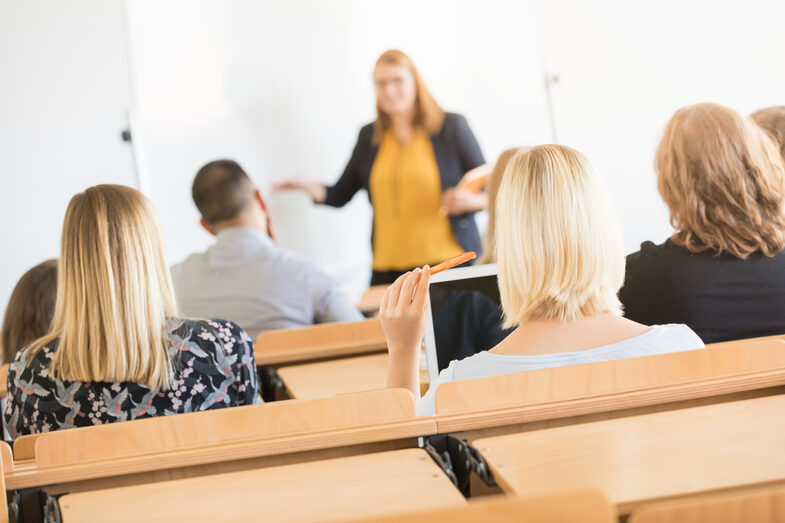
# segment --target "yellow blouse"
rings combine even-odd
[[[448,217],[439,215],[442,193],[440,176],[430,139],[423,130],[417,130],[407,146],[403,148],[388,129],[382,136],[377,154],[370,175],[370,190],[374,213],[373,269],[378,271],[405,270],[418,266],[437,263],[461,253],[462,249],[455,239]]]

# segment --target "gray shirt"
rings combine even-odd
[[[262,331],[306,326],[316,323],[363,320],[363,316],[339,289],[335,281],[308,261],[278,246],[266,235],[256,229],[237,227],[218,232],[215,244],[205,252],[191,255],[186,260],[172,268],[175,288],[181,312],[191,318],[216,318],[235,322],[254,339]]]
[[[701,349],[705,348],[704,342],[687,326],[682,324],[653,325],[646,333],[605,346],[576,352],[569,352],[535,355],[502,355],[484,351],[460,360],[453,360],[448,367],[442,370],[438,377],[418,403],[417,411],[418,415],[435,415],[435,392],[442,383],[473,378],[506,374],[541,369],[644,356]]]

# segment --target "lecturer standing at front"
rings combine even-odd
[[[367,190],[374,211],[372,247],[373,253],[372,285],[392,283],[398,276],[415,267],[437,263],[468,250],[480,253],[481,241],[473,214],[487,206],[486,193],[477,194],[455,188],[465,173],[485,163],[481,150],[464,117],[443,111],[432,98],[411,59],[401,51],[391,50],[381,55],[374,68],[373,76],[377,99],[377,119],[361,129],[350,160],[338,182],[330,188],[309,180],[291,180],[275,185],[277,191],[297,189],[305,190],[316,203],[339,207],[345,205],[361,189]]]

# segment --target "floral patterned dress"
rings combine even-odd
[[[209,321],[179,320],[167,321],[167,331],[175,370],[172,390],[162,391],[134,383],[72,382],[53,379],[48,372],[49,363],[57,348],[57,339],[37,352],[32,362],[28,362],[27,349],[20,351],[10,365],[8,377],[8,391],[5,418],[10,435],[14,439],[21,435],[158,416],[259,403],[257,380],[252,343],[245,332],[232,322],[217,320]]]

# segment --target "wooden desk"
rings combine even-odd
[[[16,462],[10,456],[10,446],[5,466],[5,479],[8,490],[42,485],[52,492],[73,492],[122,485],[244,470],[405,448],[417,447],[417,437],[435,433],[436,427],[433,418],[416,418],[414,399],[409,391],[400,388],[375,391],[307,401],[283,401],[266,404],[150,418],[46,433],[19,438],[28,441],[26,455],[20,447]]]
[[[368,319],[356,322],[329,323],[294,329],[287,329],[262,332],[254,342],[255,361],[257,365],[272,365],[276,366],[281,364],[303,362],[384,351],[388,345],[379,319]]]
[[[59,499],[64,522],[156,522],[186,521],[194,522],[271,520],[276,521],[325,521],[386,514],[394,511],[459,506],[465,503],[464,498],[428,455],[421,448],[396,451],[210,476],[67,495]]]
[[[599,492],[587,491],[553,495],[534,498],[522,498],[503,496],[495,496],[470,500],[465,506],[404,513],[360,520],[364,523],[431,523],[435,522],[470,523],[491,521],[495,523],[515,523],[527,521],[541,523],[617,523],[615,511]]]
[[[461,437],[468,439],[546,428],[559,424],[569,424],[748,398],[785,393],[785,340],[761,340],[706,350],[698,350],[584,364],[445,383],[436,392],[437,427],[440,433],[461,432]]]
[[[628,523],[733,523],[744,522],[767,523],[785,523],[785,488],[756,489],[746,492],[711,496],[707,499],[700,498],[677,502],[656,504],[650,507],[646,507],[632,514]]]
[[[357,306],[360,311],[367,316],[375,316],[378,312],[380,307],[382,296],[389,285],[377,285],[369,288],[363,295]]]
[[[770,483],[785,484],[785,396],[774,396],[619,419],[476,440],[474,444],[485,458],[502,490],[522,496],[532,496],[568,490],[595,489],[600,491],[625,514],[643,503],[686,495]]]
[[[388,363],[388,357],[387,353],[378,354],[319,362],[279,368],[278,373],[282,378],[292,398],[301,399],[311,399],[322,398],[342,394],[385,388],[387,383]],[[421,389],[427,390],[428,384],[428,371],[420,371]]]

